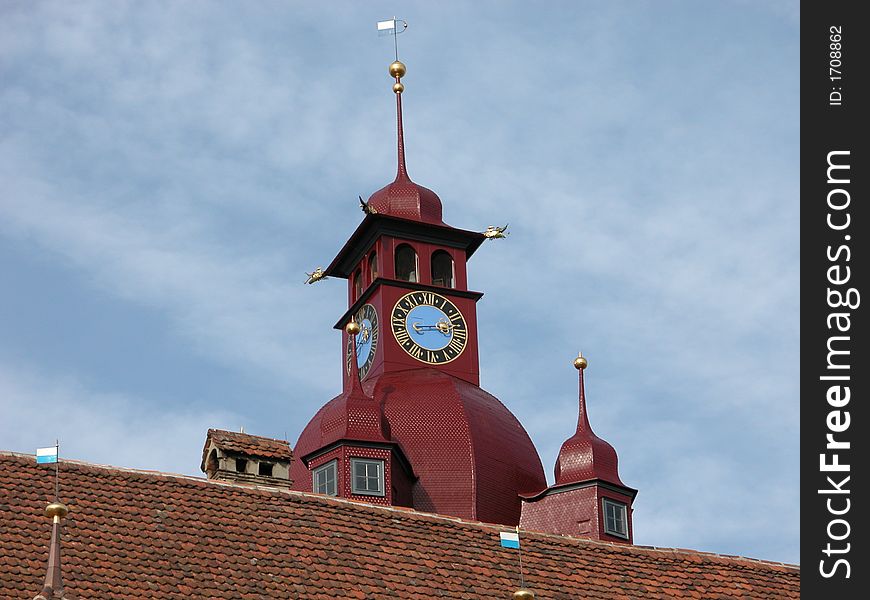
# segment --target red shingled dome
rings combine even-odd
[[[398,442],[418,478],[413,488],[414,509],[495,523],[518,524],[520,515],[519,493],[531,493],[547,486],[539,456],[526,431],[510,411],[496,398],[475,385],[432,368],[384,373],[365,382],[366,392],[382,405],[393,440]],[[332,437],[329,417],[343,401],[342,395],[325,404],[306,427],[294,448],[297,458],[321,448]],[[312,491],[311,475],[302,460],[296,460],[292,466],[293,489]]]
[[[595,435],[589,423],[586,406],[584,379],[584,369],[579,369],[579,413],[576,433],[563,443],[555,466],[555,485],[575,483],[597,479],[624,486],[618,475],[618,459],[616,451],[609,443]]]
[[[442,204],[436,193],[429,189],[419,185],[410,180],[406,173],[400,171],[395,181],[375,192],[369,199],[368,204],[380,213],[403,218],[437,224],[442,224]]]

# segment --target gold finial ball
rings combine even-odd
[[[394,84],[392,90],[393,88],[394,93],[399,94],[401,94],[404,90],[404,86],[402,83],[398,82]]]
[[[345,331],[350,335],[357,335],[361,329],[359,324],[355,320],[351,320],[345,327]]]
[[[532,600],[535,598],[533,591],[523,588],[514,592],[512,596],[514,600]]]
[[[63,519],[69,512],[68,507],[63,504],[59,502],[53,502],[46,507],[45,511],[45,515],[50,518],[58,517]]]
[[[389,65],[389,72],[392,77],[399,79],[406,74],[406,66],[402,62],[397,60]]]
[[[574,359],[573,363],[576,369],[580,370],[584,369],[588,366],[588,362],[586,358],[579,354],[577,358]]]

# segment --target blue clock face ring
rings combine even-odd
[[[360,332],[355,336],[356,346],[356,365],[361,379],[366,376],[373,362],[377,349],[379,337],[379,329],[376,309],[370,304],[366,304],[355,314],[354,319],[360,327]],[[352,354],[350,345],[354,338],[348,336],[348,347],[346,353],[347,371],[350,375],[351,369]]]
[[[468,337],[467,325],[461,312],[450,300],[436,293],[419,291],[407,294],[398,300],[391,314],[391,326],[395,339],[405,352],[419,361],[434,364],[442,364],[450,362],[460,356],[465,349]]]

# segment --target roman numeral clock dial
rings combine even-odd
[[[417,360],[429,364],[443,364],[451,362],[460,356],[466,347],[468,336],[466,321],[460,310],[449,300],[443,296],[432,292],[417,291],[407,294],[398,300],[391,313],[391,329],[396,340],[405,352]]]
[[[379,330],[377,312],[374,306],[370,304],[364,304],[353,318],[360,325],[360,332],[356,337],[357,365],[359,372],[360,380],[366,376],[373,362],[377,350],[379,335]],[[348,346],[346,350],[346,367],[348,375],[351,373],[352,361],[351,345],[353,341],[352,337],[348,336]]]

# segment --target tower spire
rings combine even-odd
[[[61,557],[61,519],[68,515],[69,509],[57,500],[47,506],[45,510],[45,515],[52,519],[52,530],[47,568],[43,589],[33,600],[61,600],[65,597],[62,580]]]
[[[393,90],[396,96],[397,124],[397,148],[398,150],[397,181],[401,179],[410,180],[407,172],[405,156],[402,110],[402,94],[404,90],[404,84],[401,83],[401,78],[406,74],[406,65],[397,59],[389,66],[389,73],[395,80]]]
[[[389,74],[395,80],[392,89],[396,96],[397,142],[397,173],[394,181],[374,193],[366,203],[375,213],[435,224],[444,225],[442,218],[442,204],[436,193],[412,181],[407,173],[403,124],[403,114],[402,97],[405,87],[401,80],[407,72],[405,64],[396,59],[389,67]]]

